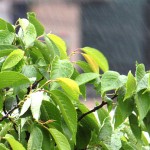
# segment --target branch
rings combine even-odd
[[[16,94],[16,97],[18,104],[12,108],[12,109],[7,112],[5,110],[5,105],[3,106],[3,110],[5,114],[1,119],[0,117],[0,122],[9,117],[9,116],[15,109],[19,108],[20,104],[19,103],[19,98]],[[32,84],[32,86],[27,88],[27,94],[29,94],[31,90],[31,89],[35,89],[39,83],[41,81],[45,78],[43,76],[40,80],[36,81]]]
[[[91,110],[83,114],[78,118],[78,123],[80,121],[86,116],[91,113],[92,113],[101,108],[108,103],[103,101],[101,101],[103,102],[99,105],[95,107]]]
[[[42,78],[36,81],[32,84],[32,89],[35,89],[39,83],[40,82],[45,78],[43,76]]]
[[[11,110],[9,110],[1,119],[0,117],[0,122],[9,117],[9,116],[15,109],[19,108],[19,105],[14,106]]]
[[[36,88],[40,81],[41,82],[44,78],[43,76],[42,78],[34,82],[31,86],[27,88],[27,94],[29,94],[32,89],[36,89]]]
[[[114,99],[119,95],[116,94],[110,98],[113,100]]]
[[[105,105],[109,103],[106,103],[108,102],[102,101],[103,102],[99,105],[95,107],[91,110],[83,114],[78,118],[78,123],[80,121],[86,116],[91,113],[92,113],[101,108]],[[111,98],[112,100],[116,98],[118,95],[116,94],[112,97]]]

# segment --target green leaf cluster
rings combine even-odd
[[[150,149],[150,72],[146,72],[143,64],[137,64],[135,75],[130,70],[128,75],[122,75],[115,71],[109,70],[109,65],[107,59],[99,50],[89,47],[79,48],[73,51],[68,55],[66,43],[62,38],[54,34],[46,33],[44,27],[36,17],[35,13],[27,13],[27,18],[19,18],[14,26],[4,20],[0,19],[0,150],[6,150],[10,149],[15,150],[71,150],[95,149],[110,150],[143,150]],[[88,85],[91,85],[96,92],[97,101],[94,108],[90,111],[82,102],[82,100],[87,98],[86,94]],[[84,60],[71,61],[71,57],[77,54],[84,57]]]

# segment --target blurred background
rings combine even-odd
[[[38,18],[46,28],[46,32],[50,32],[58,35],[64,39],[67,43],[69,51],[73,50],[79,47],[90,46],[98,49],[104,53],[108,60],[110,65],[110,69],[113,70],[118,71],[122,74],[127,74],[128,70],[132,70],[134,75],[136,60],[139,63],[143,63],[146,65],[146,69],[149,70],[150,66],[150,45],[149,47],[150,39],[150,0],[0,0],[0,17],[5,19],[10,22],[14,23],[19,18],[26,17],[26,12],[31,11],[35,12]],[[93,91],[89,90],[88,94],[91,96],[93,95]]]

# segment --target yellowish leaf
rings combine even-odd
[[[75,100],[78,100],[80,92],[78,84],[73,80],[68,78],[58,78],[56,79],[63,89],[67,94],[69,96]]]
[[[84,54],[82,53],[83,56],[88,63],[93,72],[98,73],[99,73],[99,67],[97,63],[95,61],[90,55],[86,54]]]
[[[109,66],[108,62],[106,58],[103,54],[103,53],[98,50],[94,48],[89,47],[85,47],[81,49],[83,51],[95,61],[103,72],[105,72],[109,70]]]

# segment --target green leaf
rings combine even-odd
[[[37,34],[36,35],[36,30],[33,24],[32,24],[26,19],[19,19],[19,23],[22,29],[22,31],[20,28],[18,35],[19,33],[20,38],[22,39],[24,44],[25,44],[25,48],[27,48],[33,45],[34,42],[36,38]]]
[[[150,111],[149,111],[143,121],[144,121],[144,123],[149,134],[150,136]]]
[[[60,58],[63,59],[69,58],[67,56],[67,51],[66,53],[67,49],[66,44],[63,39],[59,37],[56,35],[52,34],[48,34],[48,36],[55,44],[59,50],[60,54]]]
[[[109,115],[108,111],[104,108],[101,108],[97,110],[98,117],[101,124],[102,125],[105,119],[105,117],[106,119]]]
[[[6,21],[0,18],[0,30],[4,30],[8,28],[7,27]]]
[[[75,81],[77,82],[79,86],[89,82],[90,81],[99,77],[100,75],[96,73],[84,73],[80,74],[80,75],[76,77]]]
[[[17,103],[15,96],[11,95],[12,96],[5,96],[5,100],[4,104],[5,106],[5,110],[8,111],[12,109]]]
[[[132,95],[133,97],[134,92],[135,94],[136,86],[136,81],[134,77],[131,72],[131,70],[128,74],[128,78],[126,84],[126,92],[124,100],[125,100],[131,97]]]
[[[23,51],[19,49],[18,50],[14,50],[14,51],[10,53],[4,62],[2,68],[2,70],[6,70],[7,69],[15,66],[24,56],[24,51]]]
[[[116,132],[115,130],[111,136],[111,141],[109,145],[106,147],[109,147],[110,150],[120,150],[120,149],[122,146],[121,139],[123,135],[122,132],[121,132],[118,130],[116,130]]]
[[[137,93],[137,95],[135,99],[136,105],[139,113],[139,117],[140,123],[142,121],[147,114],[150,109],[150,103],[149,99],[150,95],[150,92],[143,93],[143,91],[141,91]]]
[[[18,48],[14,45],[0,45],[0,51],[3,50],[10,50],[8,49],[14,50]]]
[[[56,143],[59,150],[71,150],[71,148],[67,139],[62,133],[55,129],[50,128],[49,131],[54,139]]]
[[[99,131],[99,125],[95,116],[93,113],[91,113],[86,116],[81,120],[79,121],[83,123],[81,124],[84,124],[86,126],[88,126],[86,127],[92,131],[100,132]],[[89,110],[84,104],[80,103],[79,102],[78,107],[81,112],[80,116],[85,113],[89,112]]]
[[[86,148],[90,141],[91,137],[91,132],[92,131],[88,130],[89,129],[85,127],[84,124],[82,125],[78,125],[77,136],[76,137],[77,141],[76,145],[76,149],[81,149],[79,150],[83,149],[87,149]]]
[[[5,93],[1,88],[0,91],[0,113],[3,109],[3,108],[5,97]]]
[[[66,92],[68,96],[72,98],[73,100],[77,100],[78,102],[80,91],[78,84],[73,80],[68,78],[58,78],[56,79],[57,81],[61,86],[65,92]]]
[[[88,64],[89,63],[84,62],[86,61],[79,61],[81,60],[77,61],[76,63],[85,73],[90,72],[92,72],[92,70]],[[98,71],[100,70],[96,71],[96,72],[100,72]]]
[[[0,143],[0,150],[9,150],[4,144]]]
[[[7,30],[0,30],[0,45],[11,45],[13,43],[15,36],[15,34],[11,32],[10,32]]]
[[[14,32],[14,28],[11,24],[0,18],[0,30],[8,30],[10,32]]]
[[[95,61],[99,66],[102,71],[105,72],[109,70],[109,67],[108,62],[106,58],[99,50],[89,47],[85,47],[81,49],[83,50],[83,51],[90,56],[92,56],[90,57],[94,59],[92,60],[96,60]]]
[[[6,139],[8,141],[12,149],[13,150],[25,150],[25,149],[21,143],[20,143],[16,140],[15,139],[12,135],[6,134],[7,135],[3,138]]]
[[[124,130],[122,130],[126,133],[125,134],[124,140],[127,141],[128,140],[129,141],[128,144],[135,150],[141,150],[142,148],[142,143],[138,141],[137,140],[133,134],[131,128],[129,126],[125,126]]]
[[[61,115],[57,107],[53,104],[48,101],[43,100],[42,102],[41,109],[41,114],[40,118],[41,120],[46,122],[46,121],[51,120],[54,121],[49,124],[50,127],[54,127],[61,131]]]
[[[99,139],[105,143],[107,145],[108,144],[109,145],[111,141],[111,137],[113,129],[112,130],[111,119],[112,118],[108,117],[104,120],[104,123],[100,130],[99,137]]]
[[[123,150],[136,150],[132,147],[131,143],[130,143],[126,141],[122,141],[122,146]]]
[[[44,58],[41,52],[37,47],[33,46],[34,47],[31,47],[29,51],[30,55],[31,58],[33,63],[37,63],[38,60],[43,59],[44,61]],[[48,53],[47,54],[48,56]]]
[[[72,63],[68,60],[60,60],[57,56],[53,61],[51,67],[50,79],[52,80],[57,78],[62,77],[70,78],[72,75],[74,71],[74,69]],[[52,83],[51,86],[51,90],[55,89],[57,86],[57,84],[56,83]]]
[[[42,145],[43,137],[42,131],[37,127],[33,127],[32,131],[29,138],[27,148],[29,150],[41,150]]]
[[[55,57],[59,57],[60,55],[59,49],[58,48],[55,44],[48,36],[49,35],[45,35],[45,41],[47,48],[48,48],[51,61],[52,62]]]
[[[31,97],[28,97],[23,104],[22,108],[21,109],[20,116],[22,116],[29,108],[31,104],[31,100],[32,102]]]
[[[145,76],[146,72],[145,73],[145,68],[144,64],[138,64],[136,67],[136,74],[135,72],[137,83],[139,83],[141,79]]]
[[[71,77],[74,71],[74,69],[72,63],[71,64],[69,60],[61,60],[57,57],[56,56],[52,63],[51,74],[51,79],[55,79],[60,77],[64,77],[69,78]]]
[[[84,99],[86,99],[86,87],[84,83],[83,85],[81,85],[79,86],[80,92]]]
[[[41,92],[36,92],[31,94],[30,97],[31,95],[31,111],[34,119],[37,120],[39,119],[40,115],[40,108],[42,103],[43,97],[43,91],[39,91]]]
[[[61,111],[63,117],[68,127],[72,133],[72,137],[75,143],[77,128],[77,116],[76,111],[73,105],[70,100],[66,95],[59,91],[55,90],[53,91],[51,91],[52,97],[52,98],[59,107]]]
[[[116,90],[121,87],[126,83],[127,77],[123,75],[121,75],[118,73],[114,71],[109,71],[105,72],[102,76],[101,81],[101,90],[103,95],[105,91],[106,92],[112,90]]]
[[[53,142],[52,140],[52,136],[51,138],[50,132],[46,131],[48,130],[44,128],[41,128],[42,133],[43,135],[43,139],[42,146],[41,150],[50,150],[54,148],[55,144],[54,140]]]
[[[23,67],[25,64],[25,59],[24,58],[22,59],[13,67],[13,71],[20,72],[21,72]]]
[[[0,137],[4,137],[11,128],[12,127],[12,123],[8,122],[10,123],[5,123],[4,122],[3,127],[0,132]]]
[[[26,65],[24,67],[23,65],[22,71],[22,75],[23,73],[26,77],[30,78],[35,77],[37,77],[38,73],[34,65]]]
[[[145,74],[143,78],[140,78],[142,79],[138,82],[136,92],[138,92],[144,89],[147,89],[148,87],[149,80],[150,74],[148,73],[149,74]]]
[[[122,113],[121,108],[122,107],[117,106],[115,112],[115,125],[114,125],[116,129],[120,124],[122,124],[124,122],[127,117],[126,113],[124,114]]]
[[[133,114],[132,113],[129,117],[129,119],[130,127],[134,135],[137,139],[137,140],[141,140],[141,137],[142,133],[141,128],[138,124],[138,121],[137,116],[136,116]]]
[[[76,77],[80,74],[76,68],[74,68],[74,71],[71,77],[71,79],[75,80]]]
[[[17,72],[11,71],[7,71],[5,72],[0,72],[0,90],[1,88],[10,87],[14,87],[21,86],[26,85],[24,86],[29,86],[30,82],[29,79],[22,74]]]
[[[36,30],[37,36],[42,36],[40,35],[44,34],[44,26],[38,21],[40,20],[37,20],[35,13],[31,12],[30,12],[26,14],[28,15],[27,16],[31,24],[32,23],[33,24]]]
[[[39,67],[37,68],[39,72],[46,80],[50,80],[49,73],[47,70],[47,67]]]
[[[10,54],[13,50],[17,49],[15,46],[11,45],[0,45],[0,57],[6,56]]]
[[[147,136],[147,131],[145,135],[145,133],[146,132],[142,132],[141,141],[142,139],[143,145],[148,146],[149,146],[149,140],[150,140]]]
[[[50,56],[48,48],[47,48],[46,44],[42,43],[41,41],[35,40],[34,46],[39,49],[39,50],[43,56],[45,61],[49,64],[50,62],[50,58],[51,60]]]
[[[125,91],[124,89],[120,89],[118,93],[118,97],[117,98],[118,104],[115,110],[115,117],[114,115],[115,119],[115,125],[114,123],[115,128],[116,128],[125,121],[125,120],[132,112],[134,108],[134,98],[130,98],[125,101],[124,100]]]
[[[99,73],[99,67],[95,60],[89,55],[87,54],[82,54],[82,55],[88,63],[90,68],[90,70],[91,70],[96,73]],[[84,68],[84,70],[85,70],[85,69]]]

